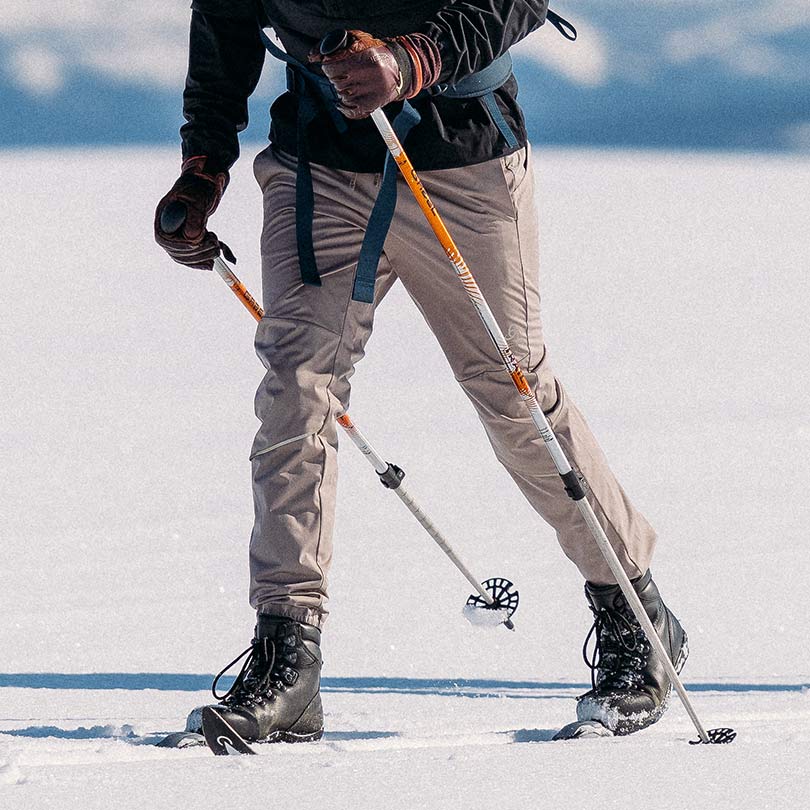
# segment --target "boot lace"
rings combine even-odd
[[[594,622],[583,644],[583,659],[591,671],[591,680],[592,688],[625,690],[642,687],[643,682],[643,667],[649,652],[649,644],[641,627],[634,618],[617,609],[603,608],[596,610],[591,609],[594,614]],[[593,650],[589,654],[589,645],[593,637]]]
[[[296,640],[293,634],[280,641],[267,637],[252,640],[251,645],[218,673],[214,679],[212,686],[212,694],[217,701],[229,706],[239,706],[252,705],[275,699],[277,693],[285,691],[298,680],[299,672],[291,666],[297,662]],[[223,694],[217,693],[217,687],[221,678],[244,657],[244,662],[231,687]]]

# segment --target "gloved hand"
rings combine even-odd
[[[437,44],[423,34],[413,34],[380,39],[362,31],[352,30],[347,32],[346,44],[341,49],[326,55],[315,49],[309,55],[310,62],[321,64],[324,73],[334,86],[340,99],[339,109],[348,119],[359,119],[369,116],[374,110],[397,100],[411,98],[437,81],[441,68],[441,60]]]
[[[156,209],[154,225],[155,240],[175,262],[194,268],[212,270],[213,260],[224,251],[227,257],[232,256],[227,247],[217,239],[216,235],[206,229],[208,219],[217,207],[230,178],[227,172],[212,172],[207,169],[205,156],[187,158],[182,165],[181,175],[170,190],[161,200]],[[186,211],[185,220],[176,232],[168,233],[161,228],[161,216],[167,207],[175,202],[184,204]]]

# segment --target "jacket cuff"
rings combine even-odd
[[[385,43],[393,55],[397,63],[399,69],[401,80],[401,85],[399,89],[400,97],[410,97],[412,88],[418,79],[415,73],[415,66],[406,48],[396,40],[392,40]]]
[[[182,159],[181,174],[190,171],[202,175],[209,176],[212,180],[218,175],[228,175],[230,166],[228,162],[214,155],[188,155],[184,154]]]
[[[402,96],[408,98],[415,96],[423,89],[431,86],[437,82],[441,67],[441,60],[438,45],[423,34],[416,33],[408,35],[396,37],[389,45],[399,64],[400,59],[407,63],[410,74],[408,82],[403,82]]]

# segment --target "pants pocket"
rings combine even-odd
[[[270,145],[257,154],[253,162],[253,171],[255,180],[264,193],[272,182],[282,177],[291,184],[295,185],[296,162],[294,157],[277,153],[274,147]]]
[[[527,146],[511,154],[505,156],[500,159],[501,166],[506,184],[511,195],[515,194],[525,180],[529,173],[530,159],[530,146]]]

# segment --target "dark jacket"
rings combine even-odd
[[[452,84],[486,66],[545,21],[548,0],[362,0],[351,2],[335,0],[193,0],[190,38],[189,69],[184,96],[184,116],[187,122],[181,129],[184,157],[207,154],[218,168],[228,169],[239,155],[237,134],[247,126],[247,100],[259,80],[266,52],[259,35],[260,24],[270,24],[288,53],[301,62],[324,35],[338,28],[356,28],[381,36],[423,32],[437,43],[443,60],[439,82]],[[512,152],[479,99],[450,99],[424,92],[412,102],[423,118],[405,142],[416,169],[451,168],[480,162]],[[386,150],[370,120],[350,121],[344,134],[338,132],[325,109],[307,132],[311,161],[350,171],[380,171]],[[295,155],[297,98],[286,92],[272,104],[270,140],[281,150]],[[526,141],[525,125],[517,100],[517,83],[513,76],[495,94],[498,106],[522,146]],[[386,110],[392,117],[399,109],[398,103]]]

